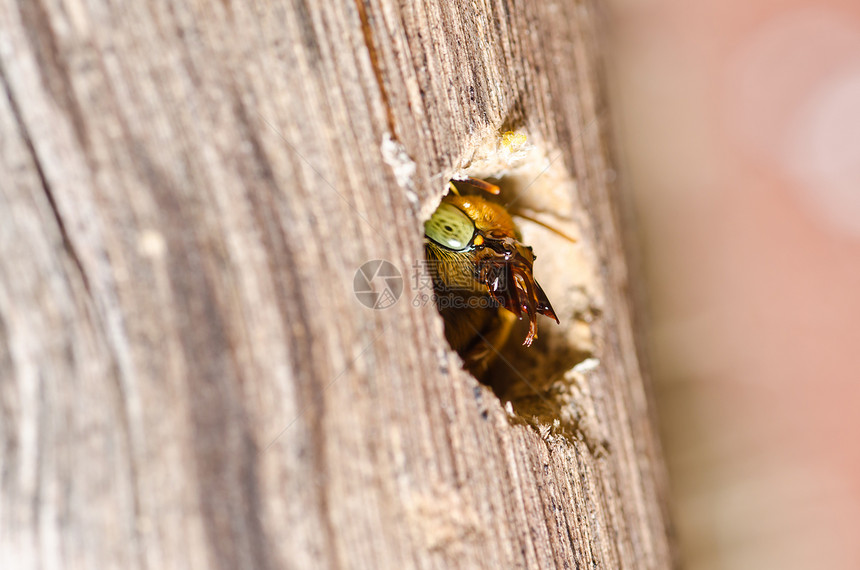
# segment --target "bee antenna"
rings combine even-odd
[[[469,177],[461,181],[486,192],[493,195],[500,195],[500,190],[499,186],[483,180],[482,180]]]
[[[572,243],[577,243],[577,239],[538,219],[530,215],[521,212],[517,212],[515,215],[522,218],[539,225],[549,230]]]

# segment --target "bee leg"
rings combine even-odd
[[[509,337],[517,318],[515,314],[503,308],[499,308],[496,316],[488,329],[481,335],[476,343],[463,356],[466,368],[477,378],[483,376],[489,367],[496,359]]]

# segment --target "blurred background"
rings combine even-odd
[[[686,2],[679,0],[610,0],[611,83],[625,188],[634,192],[651,305],[651,344],[661,426],[675,499],[674,512],[684,565],[688,569],[860,569],[860,267],[860,2],[742,0]]]

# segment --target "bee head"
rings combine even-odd
[[[455,284],[478,293],[488,293],[496,303],[515,314],[519,318],[528,317],[530,329],[523,344],[530,346],[537,334],[537,315],[542,314],[559,321],[546,295],[533,276],[533,264],[535,257],[531,248],[516,240],[516,229],[510,214],[500,205],[475,196],[450,195],[445,197],[437,210],[425,224],[425,241],[428,258],[439,263],[433,275],[438,287],[450,287]]]

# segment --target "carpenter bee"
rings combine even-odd
[[[559,321],[546,295],[533,276],[534,255],[532,248],[521,243],[519,233],[510,214],[503,206],[478,195],[461,195],[452,183],[451,190],[442,200],[436,211],[425,223],[425,253],[433,280],[436,303],[444,321],[446,338],[450,344],[464,359],[466,368],[477,376],[483,374],[509,336],[516,320],[526,317],[530,326],[522,344],[529,347],[537,336],[537,315],[542,314]],[[466,183],[490,193],[498,194],[499,188],[482,180],[468,179]]]

